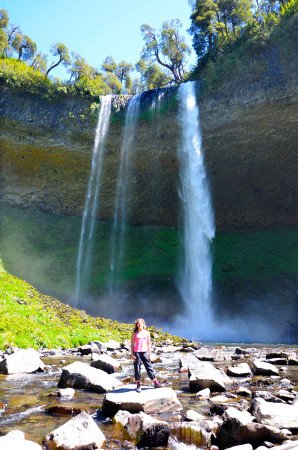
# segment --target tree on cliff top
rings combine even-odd
[[[127,93],[130,92],[132,85],[131,72],[133,68],[133,65],[123,60],[118,63],[117,64],[112,56],[107,56],[104,61],[101,67],[103,71],[103,77],[106,84],[110,87],[112,91],[119,94],[123,91]]]
[[[149,89],[161,88],[167,86],[171,82],[172,78],[171,76],[163,71],[158,64],[141,58],[136,65],[136,70],[140,73],[141,77],[141,84],[144,90]]]
[[[27,61],[27,60],[31,60],[34,56],[35,52],[36,54],[37,47],[36,43],[29,37],[25,35],[23,35],[19,30],[17,33],[16,32],[12,41],[12,47],[18,54],[18,59],[21,60],[21,59]]]
[[[56,42],[58,43],[52,45],[51,50],[52,55],[54,56],[58,56],[59,58],[57,62],[52,62],[51,66],[48,69],[46,73],[46,77],[48,77],[49,73],[55,68],[62,63],[65,67],[70,65],[70,60],[69,51],[67,47],[64,43],[60,42]]]
[[[147,24],[141,25],[141,30],[145,44],[140,58],[152,62],[156,62],[172,74],[173,82],[179,84],[184,80],[185,74],[185,66],[187,62],[186,58],[190,54],[191,50],[186,43],[184,38],[180,35],[180,29],[182,26],[179,20],[175,19],[176,20],[167,21],[163,23],[160,31],[157,35],[154,28]]]

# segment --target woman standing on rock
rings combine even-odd
[[[153,382],[156,388],[160,387],[160,382],[156,379],[156,375],[151,363],[150,359],[151,351],[151,344],[150,333],[146,329],[145,321],[141,317],[135,321],[135,324],[131,339],[131,355],[134,362],[135,379],[137,384],[137,392],[141,392],[141,384],[140,380],[141,372],[141,363],[142,361],[149,377]]]

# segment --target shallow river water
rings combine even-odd
[[[132,449],[136,448],[131,442],[123,441],[116,428],[109,419],[104,418],[101,414],[101,407],[104,394],[100,394],[77,390],[74,398],[70,400],[60,399],[57,395],[57,386],[61,373],[62,367],[78,359],[86,363],[90,363],[90,356],[80,357],[61,356],[42,358],[48,368],[45,372],[30,374],[0,375],[0,436],[12,430],[20,430],[26,433],[26,438],[42,445],[47,434],[66,422],[72,417],[83,410],[92,415],[94,419],[106,437],[105,449]],[[198,412],[206,414],[209,408],[208,403],[203,401],[199,402],[194,395],[188,391],[188,378],[186,373],[178,373],[178,354],[162,354],[162,363],[155,364],[158,375],[165,385],[169,385],[175,390],[184,410],[193,409]],[[133,379],[132,364],[126,357],[118,358],[123,365],[123,371],[115,376],[130,383]],[[297,387],[298,375],[298,366],[287,366],[287,370],[283,376],[289,378]],[[168,449],[195,449],[196,447],[170,441]],[[159,418],[169,421],[181,420],[179,414]],[[53,415],[46,410],[54,406],[63,407]],[[226,361],[216,366],[228,365]],[[145,383],[150,381],[143,375]]]

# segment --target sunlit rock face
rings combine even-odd
[[[257,75],[253,64],[244,77],[231,76],[229,80],[218,85],[216,89],[198,91],[204,153],[215,212],[217,230],[259,228],[295,224],[297,220],[297,191],[296,180],[297,168],[293,150],[296,144],[294,123],[297,112],[294,64],[285,64],[282,54],[274,52],[261,54]],[[87,99],[63,97],[51,102],[27,93],[14,92],[10,88],[1,86],[0,101],[0,156],[1,160],[0,187],[1,201],[8,204],[29,207],[64,215],[82,215],[90,168],[96,118],[96,112],[92,114],[93,106]],[[131,161],[129,199],[131,210],[128,220],[131,224],[175,226],[181,222],[178,191],[179,177],[179,166],[177,152],[179,141],[179,127],[177,123],[177,102],[175,89],[170,89],[165,92],[158,110],[153,107],[156,91],[151,91],[142,95],[140,117],[136,131],[134,156]],[[105,151],[101,197],[101,207],[98,213],[98,219],[111,220],[113,214],[125,109],[113,113]]]

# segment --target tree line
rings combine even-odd
[[[297,10],[298,0],[188,0],[192,9],[191,20],[191,25],[189,31],[192,36],[193,46],[198,58],[198,67],[202,68],[210,61],[216,61],[221,55],[234,49],[237,45],[241,45],[244,42],[248,42],[254,45],[262,45],[267,39],[274,26],[279,23],[281,17],[294,14]]]
[[[134,94],[150,89],[164,87],[174,83],[181,83],[187,75],[185,69],[187,58],[191,51],[184,38],[181,34],[181,24],[178,19],[164,22],[161,28],[157,33],[150,25],[142,25],[140,30],[144,40],[144,47],[141,53],[139,61],[134,65],[124,60],[116,62],[112,56],[107,56],[99,68],[94,68],[78,53],[69,51],[68,47],[62,42],[56,42],[50,48],[50,53],[53,57],[53,61],[49,65],[47,56],[39,51],[35,42],[21,31],[20,27],[10,23],[8,12],[2,8],[0,12],[0,53],[1,59],[13,59],[23,63],[42,74],[45,79],[53,79],[57,66],[64,66],[69,75],[69,79],[66,84],[75,86],[81,92],[88,92],[94,95],[99,94],[115,93]],[[136,71],[139,76],[133,76]]]
[[[121,94],[135,94],[148,89],[159,88],[181,83],[189,78],[186,67],[191,50],[181,33],[182,25],[178,19],[165,21],[158,31],[146,23],[140,29],[144,43],[139,61],[134,65],[124,60],[116,62],[112,56],[107,56],[99,68],[92,67],[80,54],[70,51],[63,42],[56,42],[49,48],[54,60],[48,65],[47,56],[38,51],[36,43],[21,31],[20,27],[10,23],[7,11],[1,8],[0,13],[0,78],[10,77],[11,71],[17,71],[17,77],[21,78],[24,72],[28,72],[26,80],[48,86],[50,82],[59,83],[53,76],[57,67],[64,65],[69,75],[69,81],[60,84],[59,90],[74,88],[76,92],[93,96],[110,93]],[[194,71],[198,71],[210,62],[214,62],[224,54],[246,41],[254,45],[264,43],[275,25],[279,22],[281,17],[292,15],[297,11],[298,0],[188,0],[192,10],[190,18],[191,24],[188,31],[191,35],[198,62]],[[1,63],[4,61],[11,61],[11,68]],[[23,63],[22,67],[16,63]]]

